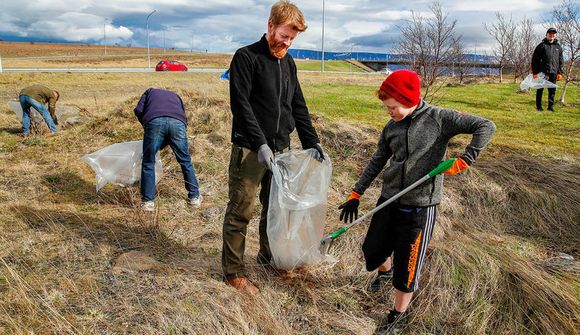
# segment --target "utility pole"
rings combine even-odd
[[[106,25],[108,18],[105,18],[105,21],[103,25],[104,42],[104,54],[106,57],[107,53],[107,48],[106,31]]]
[[[154,10],[150,13],[149,13],[146,19],[146,24],[147,38],[147,42],[148,60],[148,68],[152,67],[151,66],[150,55],[150,49],[149,30],[149,24],[148,26],[150,16],[156,12],[156,10]]]

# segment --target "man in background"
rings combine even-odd
[[[557,32],[555,28],[549,28],[544,39],[535,49],[532,58],[532,69],[533,77],[537,78],[539,73],[542,72],[546,75],[546,79],[555,84],[557,80],[563,80],[563,51],[556,37]],[[556,88],[548,88],[548,111],[554,112],[554,106]],[[543,111],[542,102],[544,88],[541,88],[536,90],[536,107],[538,111]]]

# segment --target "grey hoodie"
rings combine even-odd
[[[448,143],[453,136],[460,134],[472,134],[472,140],[460,157],[470,166],[475,161],[480,152],[490,141],[496,128],[494,123],[481,117],[465,114],[449,109],[440,108],[421,101],[415,111],[409,116],[398,122],[391,120],[385,126],[381,134],[376,151],[367,165],[355,186],[354,191],[362,195],[369,185],[390,161],[383,175],[384,182],[381,194],[388,199],[428,173],[444,160]],[[440,174],[417,187],[400,198],[397,202],[402,205],[417,206],[427,206],[439,204],[441,200],[444,175]]]

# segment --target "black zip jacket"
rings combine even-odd
[[[296,128],[303,148],[310,148],[320,141],[312,125],[309,113],[298,81],[296,65],[289,54],[279,60],[270,54],[268,43],[264,35],[260,41],[237,50],[230,65],[230,93],[231,109],[233,116],[231,141],[235,144],[256,151],[263,144],[267,144],[275,153],[290,146],[290,134]]]
[[[545,37],[542,42],[535,48],[532,58],[532,70],[533,74],[537,74],[541,72],[545,74],[563,74],[563,49],[556,38],[553,43],[549,43]]]

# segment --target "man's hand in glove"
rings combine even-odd
[[[313,154],[313,157],[319,161],[322,162],[325,158],[322,147],[321,147],[320,143],[317,143],[313,146],[306,149],[308,149],[313,148],[311,149],[315,149],[317,152]]]
[[[444,172],[444,174],[451,175],[455,175],[467,169],[470,166],[461,158],[457,158],[456,160],[450,168]]]
[[[259,147],[258,154],[258,162],[269,170],[272,171],[272,165],[274,160],[274,156],[272,151],[267,144],[264,144]]]
[[[342,209],[340,216],[340,220],[346,223],[352,223],[354,218],[354,220],[358,219],[358,207],[360,203],[359,199],[360,199],[361,195],[353,191],[352,191],[348,198],[346,202],[339,206],[338,209]]]

